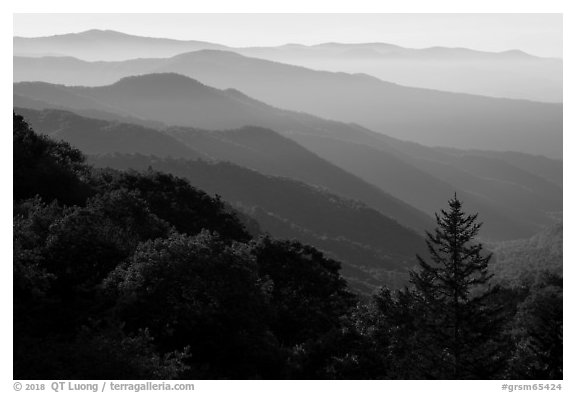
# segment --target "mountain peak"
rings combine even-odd
[[[186,95],[193,91],[216,90],[196,80],[177,73],[153,73],[126,77],[121,79],[113,84],[104,88],[127,92],[139,95],[161,95],[165,94],[172,95]]]
[[[312,47],[325,48],[340,48],[344,49],[349,48],[361,48],[363,47],[366,48],[383,49],[402,48],[396,45],[382,42],[372,42],[352,43],[330,42],[323,43],[310,46]]]
[[[113,30],[103,29],[91,29],[85,31],[69,34],[64,34],[67,35],[82,37],[92,38],[96,39],[109,38],[130,37],[130,35],[128,34]]]
[[[139,75],[129,76],[122,78],[111,86],[118,85],[122,85],[138,83],[160,83],[177,84],[200,85],[206,87],[207,86],[196,80],[178,73],[170,72],[164,73],[155,73]]]
[[[509,50],[497,53],[500,55],[512,58],[535,58],[535,56],[520,50],[515,49],[513,50]]]
[[[106,29],[92,29],[81,32],[76,34],[85,35],[124,35],[126,34],[122,33],[112,30]]]
[[[246,57],[238,53],[230,51],[225,50],[213,49],[201,49],[201,50],[186,52],[172,57],[172,59],[180,60],[184,60],[188,58],[194,58],[194,59],[203,57],[208,58],[215,58],[228,59],[241,58]]]

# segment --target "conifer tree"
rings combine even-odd
[[[462,204],[455,195],[449,202],[449,211],[442,210],[440,215],[436,214],[437,227],[433,233],[427,233],[427,243],[430,262],[419,256],[420,270],[411,272],[412,293],[420,322],[416,333],[419,353],[414,354],[419,363],[416,367],[415,374],[422,378],[461,379],[494,377],[499,368],[501,353],[497,338],[501,320],[500,309],[495,300],[495,288],[491,288],[489,284],[492,275],[487,271],[491,255],[484,254],[482,245],[474,241],[482,224],[477,221],[477,214],[467,215],[462,209]]]

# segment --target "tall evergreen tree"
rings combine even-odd
[[[411,272],[412,294],[415,302],[419,321],[416,335],[418,346],[416,376],[427,378],[458,379],[494,377],[499,368],[502,352],[499,348],[498,340],[501,318],[501,311],[495,299],[495,289],[488,285],[492,276],[487,270],[491,255],[484,254],[482,245],[474,241],[482,224],[477,221],[477,214],[467,215],[462,209],[462,204],[455,195],[449,202],[449,211],[442,210],[440,215],[436,214],[437,227],[433,233],[427,233],[427,243],[430,262],[419,256],[420,270]]]

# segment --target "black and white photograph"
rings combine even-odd
[[[563,127],[563,13],[329,13],[322,13],[14,13],[12,45],[12,279],[12,358],[14,390],[85,391],[93,380],[98,392],[130,388],[110,381],[197,381],[171,390],[198,391],[207,380],[379,380],[381,392],[390,380],[503,380],[486,391],[563,390]],[[20,384],[20,381],[78,381],[69,385]],[[139,391],[157,390],[144,384]]]

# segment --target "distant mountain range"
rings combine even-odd
[[[83,32],[35,38],[19,37],[13,37],[14,55],[35,56],[43,56],[47,54],[53,54],[76,57],[88,60],[122,60],[146,57],[168,57],[185,52],[203,49],[225,49],[225,46],[201,41],[183,41],[170,39],[146,37],[141,37],[110,30],[100,30],[94,29]]]
[[[328,43],[311,46],[297,45],[286,45],[279,47],[228,49],[244,55],[322,70],[369,74],[384,80],[409,86],[464,93],[550,102],[562,102],[562,70],[563,64],[561,59],[539,58],[518,50],[510,50],[498,53],[478,51],[465,48],[434,47],[421,49],[412,49],[384,43],[363,43],[355,44]]]
[[[85,32],[35,38],[13,37],[14,55],[30,57],[55,56],[68,56],[90,61],[119,61],[143,58],[167,58],[187,52],[208,49],[231,51],[248,56],[317,69],[369,74],[385,80],[410,86],[501,97],[530,99],[539,101],[562,102],[562,60],[541,58],[516,50],[511,50],[497,53],[478,51],[465,48],[434,47],[421,49],[406,48],[386,43],[327,43],[309,46],[296,44],[290,44],[273,47],[257,47],[237,48],[208,42],[134,36],[110,30],[90,30]]]
[[[158,93],[166,103],[188,102],[187,114],[194,123],[204,126],[214,124],[228,128],[254,125],[271,129],[297,142],[300,146],[272,132],[253,127],[229,132],[213,132],[185,127],[162,128],[162,137],[172,136],[171,146],[176,140],[189,149],[188,158],[201,157],[234,162],[268,174],[290,177],[326,188],[342,197],[357,199],[408,226],[420,230],[429,226],[430,221],[422,212],[430,214],[444,205],[447,196],[457,192],[471,209],[479,212],[486,224],[482,235],[489,239],[500,240],[527,237],[553,222],[548,213],[562,211],[561,186],[548,182],[526,167],[516,167],[502,159],[490,158],[455,150],[450,153],[393,139],[356,126],[328,121],[305,114],[279,110],[253,100],[235,91],[219,91],[178,75],[152,75],[130,78],[115,86],[98,88],[71,88],[40,83],[22,83],[14,85],[15,101],[26,101],[22,96],[50,100],[49,109],[55,106],[83,114],[95,104],[100,116],[107,110],[126,110],[126,116],[148,114],[138,107],[139,97],[149,98]],[[72,118],[64,121],[51,112],[41,115],[27,114],[40,129],[61,131],[64,124],[70,138],[81,133],[74,130],[87,129],[122,130],[122,125],[75,123]],[[159,148],[153,143],[145,151],[159,156],[182,157],[182,153],[153,152]],[[97,151],[88,149],[89,153],[136,152],[109,144],[110,148]],[[181,90],[171,98],[162,91],[172,84]],[[85,149],[94,143],[84,143],[81,137],[69,141]],[[123,116],[111,114],[103,117],[114,121]],[[117,95],[110,92],[121,87],[122,93]],[[162,104],[148,112],[162,111]],[[162,113],[156,120],[170,119]],[[533,160],[554,163],[542,157]],[[490,165],[492,173],[486,174],[486,165]],[[148,139],[133,135],[141,142]],[[539,169],[542,164],[536,163],[531,166]],[[42,103],[37,99],[33,109]],[[421,210],[411,209],[406,203]],[[192,101],[185,101],[188,94]]]
[[[204,50],[182,54],[168,59],[141,59],[122,62],[89,62],[68,58],[14,58],[14,81],[43,81],[76,85],[101,85],[115,82],[124,77],[152,73],[176,73],[193,78],[205,84],[222,89],[234,88],[254,98],[281,108],[309,113],[342,122],[355,123],[394,137],[434,146],[489,150],[511,150],[557,158],[562,158],[562,105],[540,103],[518,100],[500,99],[406,87],[386,82],[367,75],[325,72],[248,57],[235,53],[216,50]],[[181,122],[183,118],[179,115],[172,119],[172,123]],[[77,93],[89,91],[77,89]],[[171,114],[179,110],[176,106]],[[128,82],[122,81],[120,87]]]
[[[464,59],[542,59],[518,50],[512,50],[501,52],[489,52],[473,50],[465,48],[433,47],[421,49],[412,49],[386,43],[326,43],[314,45],[289,44],[270,47],[234,47],[201,41],[136,36],[112,30],[93,29],[82,32],[40,37],[13,37],[15,55],[24,56],[44,56],[48,54],[55,54],[76,57],[89,60],[123,60],[148,57],[168,57],[191,51],[205,49],[221,49],[242,51],[251,55],[259,55],[276,56],[289,54],[293,56],[330,57],[342,57],[348,55],[353,55],[358,57],[417,58],[437,59],[441,58]]]
[[[57,139],[64,139],[88,154],[133,153],[163,157],[195,159],[199,158],[215,161],[227,161],[255,169],[268,175],[281,176],[303,181],[311,185],[324,188],[335,194],[360,201],[407,226],[419,232],[432,227],[433,223],[430,216],[387,194],[380,189],[362,180],[308,151],[294,142],[267,129],[250,127],[237,130],[219,132],[184,128],[170,128],[162,132],[134,125],[99,120],[82,117],[69,112],[51,110],[39,112],[39,111],[17,108],[17,112],[26,118],[34,128],[48,134]]]

